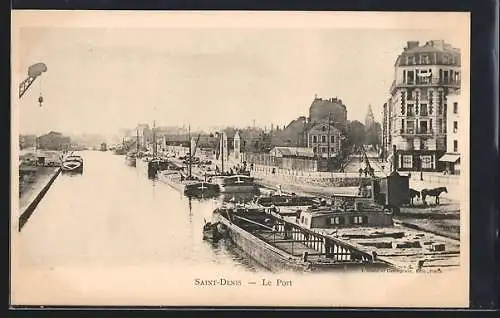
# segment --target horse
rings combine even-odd
[[[420,198],[420,192],[416,190],[410,188],[409,190],[410,204],[413,205],[413,201],[415,197]]]
[[[436,205],[439,205],[439,195],[443,192],[448,193],[447,188],[445,187],[437,187],[439,188],[429,189],[423,189],[421,192],[422,200],[426,205],[426,201],[425,200],[427,196],[430,196],[435,197],[436,203]]]

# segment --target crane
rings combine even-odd
[[[42,73],[46,72],[47,70],[47,66],[43,63],[38,63],[31,65],[28,69],[28,76],[25,80],[20,83],[19,88],[19,98],[21,98],[36,79],[38,77],[42,75]],[[43,98],[40,91],[40,95],[38,99],[40,106],[42,106],[43,100]]]

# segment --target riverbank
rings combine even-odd
[[[24,176],[20,181],[19,206],[19,231],[21,230],[32,214],[38,204],[49,189],[52,184],[60,173],[60,167],[30,167],[28,168],[20,168]]]
[[[395,222],[403,226],[458,240],[460,236],[460,205],[458,201],[449,197],[443,197],[439,206],[433,204],[424,206],[420,203],[416,203],[415,207],[402,207],[400,215],[394,217]],[[317,185],[300,182],[294,182],[290,179],[278,176],[259,173],[253,173],[256,183],[261,186],[275,190],[280,186],[283,192],[291,193],[293,192],[299,195],[317,196],[331,198],[333,194],[346,195],[356,195],[358,191],[358,187],[338,187],[323,185]]]

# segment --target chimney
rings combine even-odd
[[[406,49],[411,49],[415,48],[419,46],[419,41],[407,41],[407,45]]]

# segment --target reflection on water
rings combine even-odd
[[[198,267],[202,265],[209,271],[216,273],[237,269],[248,271],[263,270],[258,265],[244,257],[241,252],[227,242],[221,241],[215,244],[203,240],[202,228],[205,222],[211,218],[212,211],[220,204],[221,200],[226,201],[228,196],[213,198],[188,198],[176,190],[157,180],[148,180],[146,165],[138,160],[137,167],[126,166],[125,157],[114,155],[109,152],[86,151],[81,153],[84,159],[85,167],[83,174],[65,174],[59,176],[21,232],[22,236],[21,266],[41,266],[46,267],[70,265],[129,265],[152,264],[167,266]],[[250,199],[250,196],[240,196],[238,200]]]

